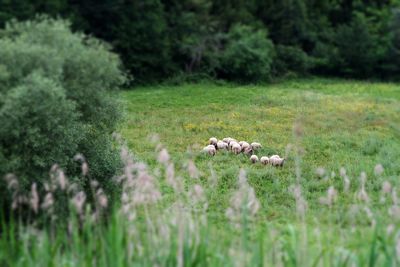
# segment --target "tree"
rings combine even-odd
[[[371,34],[369,30],[364,16],[361,15],[356,17],[349,25],[342,25],[338,28],[335,39],[335,43],[338,49],[339,63],[340,73],[354,75],[358,77],[367,77],[374,74],[373,73],[374,64],[379,60],[379,55],[376,54],[377,48],[376,37]],[[350,43],[349,40],[353,40]]]
[[[201,72],[209,74],[213,74],[215,68],[218,63],[215,58],[215,54],[218,50],[220,46],[220,39],[221,35],[217,18],[211,14],[212,8],[212,1],[208,0],[185,0],[181,1],[173,0],[165,0],[164,3],[168,17],[168,33],[171,38],[172,56],[177,69],[190,74],[196,72]]]
[[[255,82],[269,79],[273,56],[273,43],[268,39],[266,30],[255,30],[249,26],[241,25],[235,25],[229,32],[226,37],[226,44],[221,56],[221,66],[219,69],[219,73],[222,78],[244,82]]]
[[[107,45],[97,40],[81,34],[71,32],[69,22],[41,17],[33,21],[23,22],[11,22],[6,28],[0,41],[0,95],[0,124],[2,128],[0,132],[0,176],[4,176],[7,172],[14,172],[25,185],[47,178],[50,167],[57,163],[71,176],[81,177],[81,185],[88,184],[89,179],[96,179],[106,188],[112,189],[110,177],[119,170],[118,152],[111,140],[111,134],[115,129],[120,117],[118,106],[112,92],[126,82],[126,76],[121,68],[121,63],[118,56],[110,52]],[[90,175],[82,177],[73,158],[76,153],[83,153],[90,167]],[[108,164],[102,164],[107,158]]]
[[[274,43],[278,44],[302,47],[305,42],[309,41],[310,36],[310,23],[308,19],[308,14],[307,7],[303,0],[285,0],[281,1],[269,0],[267,1],[260,1],[257,10],[257,17],[261,18],[261,19],[270,31],[270,37]]]

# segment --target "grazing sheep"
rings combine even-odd
[[[272,158],[271,156],[270,161],[272,166],[278,166],[283,167],[284,161],[285,163],[285,158],[276,157]]]
[[[228,143],[229,150],[232,150],[232,146],[236,144],[238,144],[240,146],[236,141],[232,141]]]
[[[237,155],[238,154],[241,152],[241,146],[237,143],[235,141],[231,147],[233,153]]]
[[[248,155],[252,155],[253,154],[253,150],[251,146],[247,147],[246,147],[243,152],[244,154]]]
[[[207,153],[212,156],[214,156],[216,154],[216,150],[214,145],[209,145],[203,148],[203,152]]]
[[[261,144],[257,142],[253,142],[252,144],[251,142],[251,148],[252,146],[253,150],[257,150],[263,147],[262,146]]]
[[[251,146],[250,145],[250,144],[244,141],[240,141],[243,143],[241,145],[240,143],[238,144],[242,146],[241,147],[242,151],[244,151]]]
[[[253,164],[259,161],[259,159],[257,155],[252,155],[250,158],[250,159]]]
[[[228,148],[228,144],[220,140],[217,142],[217,149],[221,150],[223,149],[227,150]]]
[[[264,156],[260,158],[260,160],[261,164],[266,165],[268,164],[270,160],[267,156]]]
[[[217,138],[213,137],[212,136],[209,140],[209,145],[213,145],[216,146],[218,141]]]
[[[228,144],[233,141],[237,141],[235,139],[230,137],[226,137],[225,139],[224,137],[222,141]]]

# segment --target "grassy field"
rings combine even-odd
[[[123,174],[113,179],[121,182],[121,201],[110,198],[107,212],[97,203],[94,207],[80,201],[74,195],[62,197],[73,205],[80,205],[82,212],[66,214],[62,224],[54,223],[50,212],[44,229],[33,223],[29,225],[0,222],[0,266],[254,266],[400,266],[400,203],[399,194],[400,162],[400,89],[397,84],[321,79],[310,79],[255,86],[204,83],[193,85],[144,87],[122,92],[120,98],[127,114],[119,130],[129,149],[123,146],[121,153],[124,164]],[[263,144],[263,148],[257,152],[258,156],[277,154],[288,157],[283,168],[251,164],[248,157],[220,151],[213,157],[200,152],[211,136],[221,138],[230,136],[240,140],[257,141]],[[148,137],[158,133],[159,139]]]
[[[127,109],[127,119],[120,130],[137,157],[151,164],[155,162],[154,147],[148,142],[148,136],[154,133],[159,134],[161,141],[171,153],[178,167],[183,168],[188,157],[193,158],[205,181],[210,175],[209,164],[211,163],[219,178],[217,189],[210,197],[210,216],[217,218],[216,222],[225,222],[224,212],[227,207],[231,192],[235,189],[236,179],[240,168],[244,168],[248,174],[249,183],[253,186],[262,205],[259,219],[286,222],[293,220],[295,213],[295,200],[288,189],[296,180],[295,153],[287,151],[288,144],[298,144],[303,150],[299,165],[301,172],[301,185],[309,206],[307,219],[325,221],[331,218],[325,213],[332,212],[320,206],[319,198],[325,194],[330,185],[343,192],[343,178],[339,176],[339,169],[344,166],[350,179],[350,192],[356,192],[360,186],[360,172],[365,171],[367,175],[366,187],[372,200],[371,205],[378,207],[377,212],[382,211],[381,220],[388,219],[379,205],[380,190],[383,181],[387,180],[397,187],[400,171],[400,88],[395,84],[335,80],[313,79],[308,80],[291,81],[263,86],[243,86],[204,84],[179,86],[164,86],[140,88],[122,93],[122,97]],[[284,155],[288,154],[288,159],[283,169],[250,164],[248,157],[242,155],[236,156],[230,153],[220,153],[212,158],[200,153],[201,149],[212,135],[221,138],[230,136],[240,140],[257,141],[263,144],[263,149],[256,153],[260,156],[276,154]],[[333,208],[343,210],[354,201],[354,193],[340,194],[338,205]],[[374,174],[374,166],[380,163],[385,168],[384,175],[377,178]],[[293,134],[293,126],[297,122],[304,132],[297,140]],[[321,178],[316,173],[317,167],[324,167],[326,175]],[[340,217],[336,221],[344,224],[344,218]]]

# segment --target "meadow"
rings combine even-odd
[[[86,207],[86,214],[70,214],[64,219],[69,223],[64,228],[49,221],[49,229],[13,224],[4,231],[0,240],[0,262],[4,266],[398,266],[400,262],[400,202],[397,196],[400,171],[400,90],[397,84],[316,78],[284,81],[266,85],[240,85],[206,82],[197,84],[148,86],[120,92],[120,102],[125,111],[124,121],[119,125],[120,142],[126,144],[121,153],[125,165],[122,177],[121,203],[109,201],[109,213],[104,214],[107,220],[98,222],[91,215],[98,207]],[[283,168],[251,164],[247,156],[220,151],[213,157],[200,152],[212,135],[221,138],[230,136],[239,140],[258,141],[263,145],[257,156],[278,154],[288,158]]]
[[[289,148],[297,146],[302,150],[299,166],[302,186],[309,205],[309,212],[313,215],[321,215],[320,197],[326,194],[328,187],[332,185],[339,190],[343,190],[343,179],[339,174],[342,167],[346,169],[347,174],[351,180],[351,188],[354,192],[359,186],[359,178],[362,171],[367,175],[367,189],[372,191],[372,204],[377,203],[382,182],[387,179],[396,186],[400,169],[400,91],[396,84],[323,79],[297,80],[262,86],[242,86],[205,84],[178,86],[162,86],[141,88],[121,93],[126,107],[126,120],[120,131],[137,157],[151,164],[155,162],[154,146],[148,141],[151,134],[159,134],[161,143],[166,147],[179,167],[183,169],[188,157],[193,159],[201,173],[201,179],[207,180],[210,175],[209,164],[214,168],[219,180],[216,193],[211,196],[210,215],[224,221],[223,212],[226,208],[231,192],[235,188],[236,180],[240,168],[244,168],[248,174],[249,181],[254,187],[263,207],[260,219],[287,222],[294,218],[293,207],[295,202],[288,188],[296,182],[296,153]],[[235,156],[230,153],[220,153],[213,158],[199,153],[213,135],[220,139],[230,136],[239,140],[256,141],[262,144],[264,148],[257,152],[258,156],[278,154],[289,157],[283,169],[258,164],[252,165],[246,155]],[[384,177],[374,177],[374,166],[381,163],[385,170]],[[341,208],[351,202],[352,195],[347,197],[341,196]],[[293,129],[296,124],[301,128],[302,134],[298,137],[294,136]],[[319,176],[316,172],[318,168],[324,168],[324,174]],[[325,220],[326,216],[320,216],[320,220]]]

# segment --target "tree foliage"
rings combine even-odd
[[[221,55],[221,66],[219,70],[221,76],[231,80],[249,82],[263,80],[270,78],[273,53],[273,43],[268,39],[266,30],[255,30],[248,26],[236,25],[228,32],[226,39],[226,45]]]
[[[110,93],[119,88],[127,79],[121,68],[121,63],[117,55],[111,53],[106,45],[96,39],[80,34],[74,34],[70,31],[68,23],[62,20],[54,20],[41,17],[33,21],[9,23],[3,32],[3,36],[0,40],[0,108],[0,177],[11,171],[27,184],[47,177],[50,167],[57,163],[71,176],[80,177],[79,164],[73,161],[74,154],[83,153],[90,167],[90,176],[108,185],[109,179],[119,167],[118,154],[111,140],[111,136],[121,115],[116,101]],[[88,180],[81,180],[84,185]]]
[[[268,31],[270,40],[281,50],[276,52],[277,75],[283,75],[287,72],[295,72],[304,73],[304,63],[299,70],[289,66],[295,61],[314,62],[307,65],[306,71],[310,73],[357,77],[396,77],[399,70],[399,56],[396,41],[399,0],[376,1],[364,0],[247,0],[150,0],[146,1],[138,0],[127,1],[119,0],[85,0],[81,1],[63,0],[53,0],[17,1],[0,0],[0,25],[4,25],[10,18],[29,19],[39,12],[71,19],[74,30],[80,30],[111,43],[115,51],[120,54],[125,65],[138,83],[157,81],[182,73],[202,73],[213,76],[220,76],[217,69],[222,65],[216,54],[225,54],[222,38],[238,23],[257,29]],[[355,53],[360,49],[366,49],[366,53]]]

